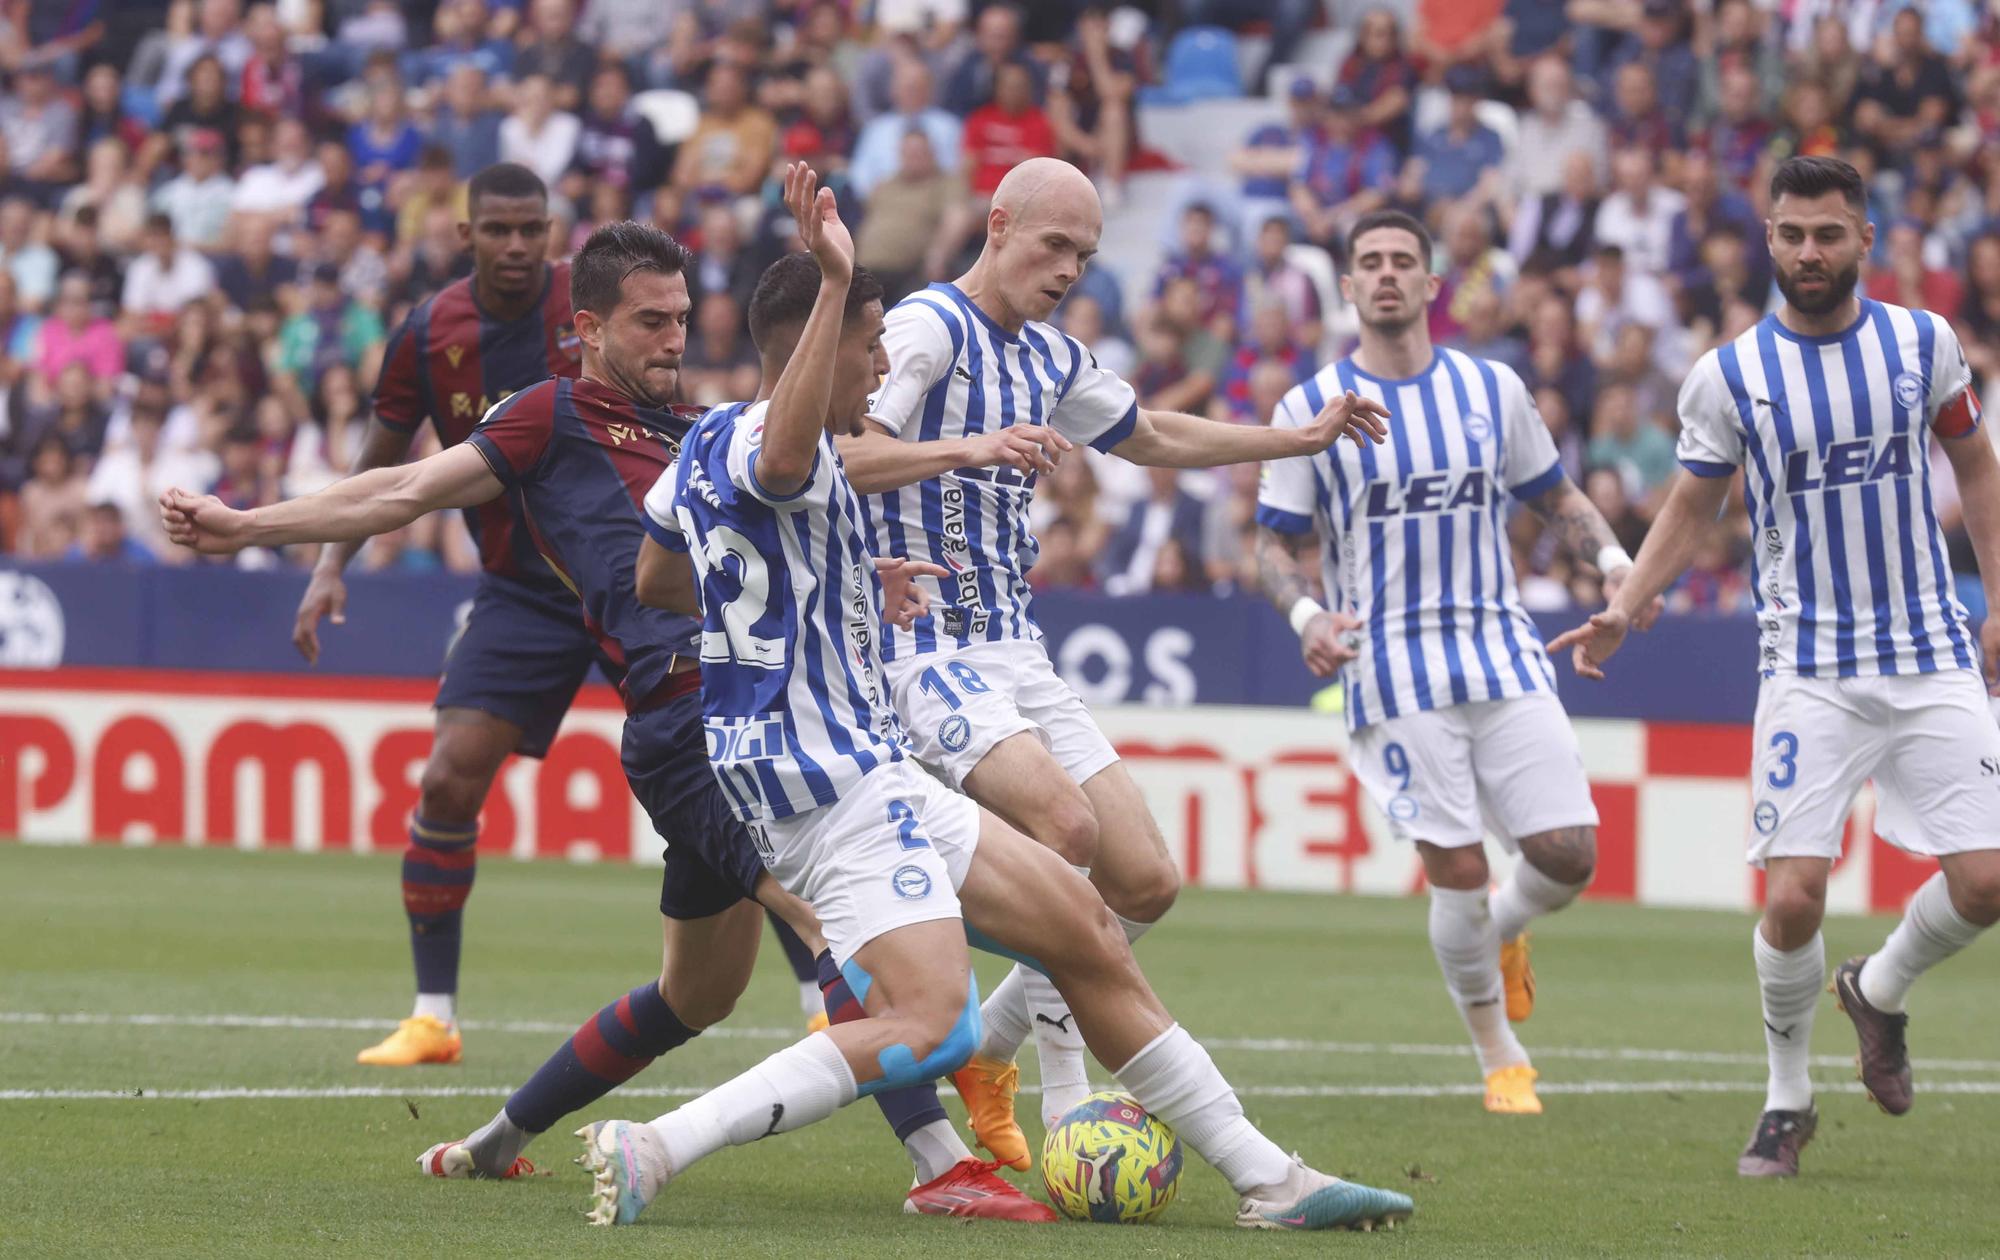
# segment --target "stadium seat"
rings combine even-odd
[[[1164,57],[1161,86],[1144,89],[1141,101],[1150,104],[1185,104],[1207,100],[1240,98],[1245,93],[1237,60],[1236,36],[1225,28],[1199,26],[1184,29],[1174,37]]]
[[[632,101],[633,108],[652,126],[657,141],[664,145],[677,144],[693,132],[700,121],[700,106],[696,98],[687,92],[671,89],[658,89],[640,93]]]

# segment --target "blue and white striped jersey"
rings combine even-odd
[[[1745,496],[1755,531],[1752,557],[1763,676],[1847,677],[1975,668],[1976,646],[1956,597],[1945,545],[1933,508],[1928,455],[1928,431],[1960,437],[1977,427],[1979,411],[1959,342],[1944,318],[1866,299],[1856,322],[1841,334],[1813,338],[1792,333],[1773,315],[1701,358],[1684,383],[1679,400],[1679,459],[1696,476],[1727,476],[1746,466]]]
[[[832,803],[878,766],[903,758],[907,743],[884,684],[880,654],[881,590],[862,531],[860,507],[830,440],[823,435],[810,479],[789,497],[770,494],[758,484],[755,471],[767,403],[712,408],[685,437],[678,457],[645,498],[648,532],[663,545],[692,555],[703,612],[700,647],[704,717],[711,763],[734,810],[744,820],[782,818]]]
[[[906,441],[954,440],[1013,425],[1049,424],[1072,441],[1108,450],[1128,438],[1137,422],[1137,395],[1117,374],[1102,369],[1080,344],[1048,324],[1028,322],[1017,336],[997,325],[952,284],[939,282],[906,297],[887,314],[883,335],[891,369],[870,405],[870,417]],[[953,575],[937,581],[932,612],[908,630],[885,630],[884,656],[889,659],[981,642],[1038,638],[1026,575],[1040,553],[1029,527],[1028,512],[1036,478],[1009,468],[965,469],[865,500],[875,553],[937,563]]]
[[[1393,381],[1366,374],[1346,358],[1286,394],[1272,420],[1276,427],[1306,426],[1329,399],[1349,389],[1381,402],[1390,413],[1387,443],[1360,449],[1346,440],[1320,454],[1265,464],[1256,516],[1261,525],[1286,534],[1323,533],[1324,584],[1333,608],[1361,619],[1358,656],[1343,669],[1350,730],[1409,713],[1556,689],[1553,672],[1533,624],[1519,603],[1505,528],[1505,492],[1529,500],[1556,486],[1563,475],[1552,440],[1522,380],[1504,365],[1441,348],[1425,372]]]

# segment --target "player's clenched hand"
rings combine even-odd
[[[297,611],[292,642],[309,665],[316,665],[319,652],[318,623],[322,617],[329,617],[334,625],[344,624],[345,585],[341,573],[315,566],[308,586]]]
[[[1612,608],[1591,616],[1585,624],[1575,627],[1559,636],[1548,644],[1550,652],[1559,652],[1565,648],[1574,648],[1573,667],[1581,677],[1601,681],[1604,676],[1602,667],[1619,648],[1628,630],[1630,619],[1622,612]]]
[[[1318,677],[1329,677],[1359,653],[1353,634],[1363,625],[1359,619],[1344,613],[1324,611],[1313,616],[1307,623],[1301,636],[1302,656],[1309,669]]]
[[[1030,474],[1049,474],[1054,472],[1063,454],[1073,448],[1073,444],[1052,428],[1038,424],[1034,425],[1011,425],[972,439],[973,467],[1008,466]]]
[[[839,216],[834,192],[818,186],[816,173],[807,163],[789,163],[786,168],[784,196],[786,204],[798,225],[801,240],[820,266],[823,276],[843,282],[852,278],[854,265],[854,246],[848,230]]]
[[[215,496],[198,496],[173,487],[161,495],[160,504],[164,529],[171,542],[205,554],[229,554],[241,549],[246,543],[245,536],[248,526],[248,513],[231,509]]]
[[[1643,631],[1649,631],[1663,614],[1665,610],[1664,596],[1656,596],[1646,607],[1633,616],[1631,623],[1633,628]],[[1603,589],[1607,603],[1614,602],[1618,592],[1632,571],[1629,567],[1621,567],[1604,576]]]
[[[1359,446],[1382,443],[1387,437],[1386,421],[1390,412],[1380,403],[1350,390],[1329,401],[1303,430],[1311,439],[1315,451],[1330,447],[1343,436],[1349,437]]]
[[[927,592],[914,581],[919,576],[942,578],[949,576],[948,571],[939,565],[894,557],[875,559],[874,565],[883,589],[884,616],[892,624],[905,630],[928,611],[929,599]]]

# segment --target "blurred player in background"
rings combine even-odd
[[[788,167],[785,195],[812,259],[793,254],[769,268],[752,303],[762,333],[777,325],[800,329],[780,345],[760,334],[765,379],[759,400],[715,408],[698,424],[644,504],[659,551],[683,551],[686,588],[663,593],[677,607],[701,593],[704,715],[717,779],[779,882],[818,907],[830,950],[867,1008],[862,1018],[835,1023],[651,1123],[610,1120],[580,1130],[594,1178],[592,1224],[629,1224],[676,1178],[709,1155],[822,1120],[858,1097],[927,1081],[965,1062],[981,1037],[977,982],[968,962],[969,933],[1020,959],[1033,950],[1073,998],[1085,1036],[1140,1102],[1225,1175],[1239,1196],[1238,1225],[1271,1229],[1366,1228],[1408,1217],[1411,1199],[1318,1173],[1259,1133],[1207,1053],[1160,1006],[1097,891],[1053,853],[916,766],[887,690],[880,645],[885,615],[858,494],[831,439],[857,431],[882,358],[881,307],[853,265],[853,242],[810,167]],[[1359,408],[1340,413],[1336,433]]]
[[[1041,464],[985,471],[969,467],[966,445],[994,432],[1042,442],[1052,459],[1078,441],[1145,466],[1203,468],[1320,452],[1349,430],[1359,444],[1381,428],[1373,406],[1333,407],[1285,431],[1140,408],[1133,388],[1047,321],[1097,250],[1104,214],[1091,180],[1069,163],[1039,157],[1012,168],[995,191],[983,253],[957,282],[933,284],[899,302],[886,319],[889,372],[870,407],[865,433],[840,446],[851,477],[902,486],[865,504],[875,551],[944,566],[930,614],[884,635],[885,676],[918,757],[983,805],[1087,872],[1133,942],[1172,906],[1180,878],[1138,787],[1076,693],[1056,673],[1033,617],[1027,573],[1040,553],[1027,516]],[[1040,972],[1018,966],[986,1000],[980,1051],[955,1078],[978,1139],[996,1158],[1025,1170],[1031,1159],[1013,1113],[1016,1050],[1032,1030],[1038,1042],[1045,1126],[1089,1094],[1083,1043],[1062,997]]]
[[[1826,971],[1821,927],[1829,869],[1841,853],[1845,816],[1861,783],[1875,779],[1885,839],[1940,863],[1881,949],[1838,966],[1832,988],[1858,1033],[1860,1080],[1883,1111],[1900,1116],[1913,1104],[1905,999],[1915,980],[2000,919],[2000,734],[1982,689],[2000,691],[2000,619],[1990,614],[1976,636],[1957,598],[1933,502],[1927,444],[1934,433],[1951,463],[1990,608],[2000,608],[2000,462],[1980,426],[1980,409],[1957,337],[1943,317],[1857,297],[1858,270],[1874,245],[1863,181],[1854,167],[1831,157],[1793,157],[1772,174],[1767,237],[1783,302],[1778,311],[1700,359],[1679,393],[1681,473],[1628,579],[1606,610],[1553,643],[1574,648],[1577,672],[1598,679],[1637,610],[1678,578],[1741,468],[1751,521],[1762,680],[1755,719],[1749,862],[1764,871],[1765,909],[1753,936],[1770,1070],[1764,1110],[1737,1167],[1742,1176],[1794,1176],[1818,1122],[1808,1070],[1810,1033]]]
[[[576,256],[573,281],[584,355],[580,380],[546,380],[501,402],[461,443],[417,463],[358,474],[318,494],[250,512],[233,512],[214,498],[171,493],[162,507],[170,538],[214,553],[261,543],[352,540],[401,527],[425,512],[516,499],[526,529],[557,574],[582,602],[577,614],[604,655],[620,666],[627,711],[621,756],[629,783],[667,847],[660,899],[664,944],[660,976],[619,997],[589,1020],[472,1136],[428,1148],[417,1162],[426,1176],[510,1178],[533,1170],[521,1153],[533,1138],[728,1015],[751,976],[762,922],[757,903],[788,918],[818,943],[818,925],[810,909],[775,883],[724,799],[711,769],[701,721],[698,625],[643,603],[635,586],[650,583],[638,562],[645,536],[638,497],[663,471],[699,410],[673,406],[689,308],[686,250],[657,228],[624,221],[599,228]],[[918,1169],[908,1211],[1030,1220],[1053,1220],[964,1149],[928,1082],[880,1094],[877,1100]],[[859,1006],[829,962],[827,990],[836,1008],[858,1018]],[[907,584],[891,566],[891,615],[903,615]]]
[[[1510,1026],[1531,1014],[1535,995],[1526,928],[1535,917],[1567,907],[1592,878],[1597,819],[1575,734],[1556,695],[1554,672],[1517,591],[1505,530],[1508,495],[1532,508],[1577,560],[1595,564],[1615,592],[1633,567],[1599,511],[1565,475],[1548,431],[1519,375],[1502,364],[1432,347],[1427,316],[1440,284],[1432,272],[1432,241],[1420,221],[1399,211],[1378,211],[1359,219],[1348,237],[1342,291],[1361,319],[1359,347],[1285,395],[1271,423],[1280,430],[1301,426],[1332,398],[1357,393],[1380,403],[1390,415],[1388,444],[1267,464],[1259,496],[1259,561],[1263,590],[1301,636],[1304,660],[1317,676],[1342,676],[1354,771],[1398,838],[1415,842],[1430,889],[1430,942],[1478,1054],[1489,1112],[1540,1114],[1531,1060]],[[1505,882],[1493,887],[1482,841],[1488,828],[1519,860]]]
[[[482,574],[469,617],[450,649],[438,691],[433,746],[423,771],[401,875],[417,988],[413,1013],[383,1042],[359,1052],[358,1063],[387,1066],[458,1062],[463,1048],[456,1016],[463,910],[475,878],[479,813],[508,755],[543,756],[594,660],[614,685],[622,680],[622,666],[602,653],[583,624],[576,594],[550,569],[522,522],[520,497],[512,492],[465,508],[465,523],[481,554]],[[550,218],[547,189],[525,166],[505,162],[480,171],[471,179],[460,239],[472,251],[474,272],[415,307],[388,344],[374,398],[373,417],[352,472],[402,464],[426,419],[446,449],[461,443],[494,405],[549,377],[577,377],[583,357],[571,310],[569,265],[545,261]],[[321,617],[344,622],[344,569],[365,539],[323,547],[298,613],[293,642],[309,662],[317,663]],[[780,926],[802,992],[818,996],[809,952]]]

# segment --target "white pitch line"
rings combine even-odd
[[[195,1089],[0,1089],[0,1102],[67,1101],[204,1101],[506,1098],[513,1090],[503,1086],[460,1086],[401,1088],[378,1086],[281,1087],[268,1088],[219,1086]],[[1388,1098],[1428,1099],[1482,1095],[1483,1087],[1474,1083],[1443,1085],[1283,1085],[1245,1086],[1236,1091],[1243,1097],[1299,1099]],[[1537,1082],[1537,1091],[1543,1095],[1760,1094],[1767,1088],[1763,1082],[1694,1080],[1543,1082]],[[2000,1081],[1925,1082],[1921,1091],[1927,1094],[2000,1095]],[[706,1092],[699,1087],[621,1087],[620,1098],[687,1098]],[[1862,1094],[1857,1082],[1817,1085],[1821,1093]],[[1022,1094],[1039,1094],[1037,1087],[1024,1086]]]
[[[65,1025],[367,1031],[387,1031],[397,1026],[395,1020],[226,1013],[205,1015],[81,1012],[0,1012],[0,1025]],[[1268,1053],[1305,1053],[1370,1056],[1469,1058],[1474,1054],[1470,1046],[1455,1044],[1342,1042],[1305,1039],[1220,1037],[1201,1039],[1210,1050]],[[1627,1047],[1536,1047],[1531,1052],[1538,1059],[1762,1067],[1766,1056],[1749,1053]],[[469,1032],[566,1036],[577,1028],[577,1023],[526,1020],[490,1021],[466,1020],[460,1026]],[[799,1028],[742,1026],[709,1029],[703,1038],[791,1042],[800,1036]],[[1912,1066],[1927,1071],[2000,1072],[2000,1060],[1918,1058]],[[1852,1065],[1852,1055],[1813,1055],[1811,1066],[1835,1068]]]

